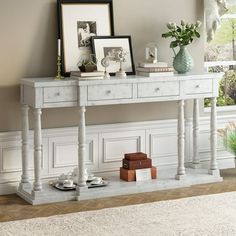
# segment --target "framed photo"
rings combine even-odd
[[[57,0],[58,13],[59,33],[59,38],[61,39],[62,63],[62,72],[65,76],[69,75],[70,71],[74,71],[78,70],[78,64],[91,58],[92,49],[91,46],[91,36],[97,36],[102,35],[109,36],[114,35],[113,17],[113,13],[112,0]]]
[[[134,75],[135,73],[135,69],[133,59],[131,40],[131,36],[95,36],[97,37],[92,37],[92,48],[97,60],[97,69],[100,71],[105,71],[105,69],[102,65],[101,62],[104,57],[110,58],[109,59],[109,66],[107,67],[107,71],[111,75],[115,75],[116,72],[119,71],[120,67],[119,58],[119,53],[122,52],[125,54],[124,59],[122,62],[122,68],[126,73],[128,75]]]

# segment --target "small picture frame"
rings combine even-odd
[[[71,71],[77,71],[80,63],[88,60],[92,53],[91,40],[91,36],[97,36],[102,35],[109,36],[114,35],[113,16],[113,11],[112,0],[57,0],[58,14],[59,36],[61,40],[62,62],[62,75],[69,76]]]
[[[105,70],[101,63],[102,59],[106,57],[109,58],[110,63],[107,69],[110,75],[114,76],[117,71],[119,71],[120,67],[119,58],[117,58],[117,52],[124,52],[125,56],[125,60],[123,61],[122,62],[122,68],[126,73],[128,75],[133,75],[135,74],[135,70],[132,51],[131,37],[129,36],[94,36],[96,37],[92,37],[92,49],[94,54],[95,54],[97,61],[97,67],[98,71],[103,71]]]
[[[157,47],[156,43],[152,42],[150,44],[149,42],[146,46],[145,51],[145,58],[147,63],[155,63],[153,64],[157,63],[158,59],[157,61],[158,57],[157,59],[158,55],[157,57]]]

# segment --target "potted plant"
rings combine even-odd
[[[236,156],[236,126],[234,122],[229,122],[229,124],[223,129],[219,129],[218,132],[221,137],[223,137],[223,143],[227,151],[229,151],[234,154],[235,158]]]
[[[79,61],[78,66],[78,68],[81,70],[79,71],[86,72],[92,72],[97,71],[97,60],[94,54],[90,54],[89,57],[83,58]]]
[[[188,72],[193,68],[193,60],[189,53],[188,52],[186,46],[192,43],[193,39],[196,38],[200,38],[200,34],[198,31],[199,26],[200,27],[201,23],[202,22],[198,21],[194,24],[186,23],[182,20],[180,26],[176,25],[177,24],[171,22],[167,24],[168,32],[162,34],[163,39],[164,38],[169,38],[169,37],[174,39],[170,44],[170,49],[171,47],[175,55],[173,63],[173,66],[176,71],[181,74]],[[174,49],[175,47],[179,46],[180,48],[179,53],[178,51],[177,55]]]

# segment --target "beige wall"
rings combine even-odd
[[[0,49],[0,131],[20,130],[19,79],[23,77],[44,76],[54,76],[56,71],[55,63],[57,30],[56,0],[0,0],[0,39],[1,37]],[[166,29],[165,24],[170,21],[174,21],[178,22],[182,19],[192,22],[203,19],[203,0],[113,0],[114,8],[115,34],[131,35],[132,39],[135,63],[143,59],[145,44],[151,41],[157,41],[159,49],[159,59],[171,63],[173,55],[169,47],[169,40],[162,39],[161,35]],[[140,104],[111,106],[93,107],[87,109],[87,124],[93,124],[122,122],[135,121],[152,120],[168,118],[176,118],[176,102],[170,102],[168,103]],[[76,109],[67,108],[65,109],[49,109],[44,111],[43,116],[43,128],[54,127],[70,126],[78,124]],[[195,61],[195,71],[202,71],[203,65],[203,51],[204,39],[202,38],[189,47],[192,55]]]

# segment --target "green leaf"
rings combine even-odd
[[[176,41],[172,41],[170,44],[170,48],[174,48],[178,46],[178,42]]]
[[[195,32],[196,37],[200,38],[200,33],[196,31]]]
[[[162,36],[163,37],[165,38],[173,36],[172,35],[172,33],[170,32],[166,32],[168,33],[163,33]]]

